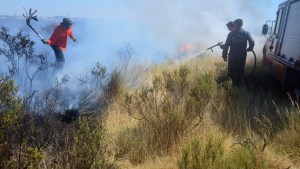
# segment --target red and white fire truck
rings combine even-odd
[[[300,96],[300,0],[288,0],[278,5],[277,17],[275,21],[266,21],[266,23],[263,27],[262,32],[267,38],[266,42],[263,49],[263,60],[268,71],[272,72],[273,75],[283,84],[285,88],[290,94]]]

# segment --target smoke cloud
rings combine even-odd
[[[264,37],[261,34],[261,29],[266,20],[271,19],[275,19],[275,15],[279,0],[254,0],[250,1],[246,0],[211,0],[207,1],[191,0],[145,0],[141,1],[131,0],[126,1],[117,1],[111,2],[111,8],[95,13],[95,17],[89,18],[81,18],[75,15],[70,17],[75,23],[73,28],[73,32],[78,41],[75,43],[69,40],[65,55],[66,61],[62,75],[67,74],[72,78],[70,80],[76,81],[79,76],[97,63],[95,62],[100,62],[110,70],[126,57],[126,51],[129,43],[131,49],[130,54],[130,58],[132,62],[141,64],[146,66],[152,63],[161,63],[167,58],[177,58],[185,52],[185,55],[191,55],[217,43],[225,40],[228,33],[229,33],[225,24],[238,18],[243,19],[244,23],[243,28],[251,33],[256,43],[254,49],[259,54],[263,46]],[[0,20],[0,26],[6,26],[28,32],[33,39],[35,39],[38,51],[43,51],[48,53],[49,62],[54,62],[55,58],[54,53],[50,47],[42,44],[36,36],[25,24],[25,20],[19,21],[16,27],[16,23],[10,24],[11,21],[4,21]],[[33,23],[33,26],[46,38],[50,38],[55,26],[61,22],[63,17],[49,17],[51,18],[41,17],[39,22]],[[213,54],[220,56],[221,50],[216,48]],[[75,82],[71,82],[70,88],[76,90]]]
[[[162,39],[166,39],[170,44],[164,49],[173,49],[169,47],[178,44],[195,43],[198,47],[200,49],[210,46],[220,41],[224,41],[228,33],[228,31],[225,25],[228,21],[232,21],[238,18],[242,18],[244,21],[244,29],[248,30],[252,34],[256,41],[260,41],[262,24],[268,19],[274,19],[276,10],[278,4],[271,0],[260,1],[258,0],[249,1],[243,0],[227,0],[229,1],[215,0],[206,1],[190,0],[167,1],[151,0],[141,1],[137,2],[132,0],[130,2],[126,1],[123,8],[132,10],[127,17],[133,22],[137,22],[142,23],[151,29],[157,35]],[[258,43],[256,48],[261,48]]]
[[[133,49],[132,58],[138,60],[143,63],[161,63],[166,58],[178,57],[182,51],[187,50],[191,54],[198,52],[221,41],[225,41],[228,31],[225,25],[228,21],[232,21],[238,18],[244,19],[244,24],[243,28],[249,31],[256,42],[255,48],[259,53],[262,47],[262,43],[265,39],[261,34],[261,28],[265,21],[269,19],[274,19],[278,4],[282,0],[255,0],[251,1],[245,0],[229,0],[225,1],[219,0],[202,1],[196,0],[178,0],[174,1],[166,0],[161,1],[157,0],[150,0],[138,1],[134,0],[123,1],[103,2],[107,8],[93,5],[88,1],[86,6],[93,6],[88,9],[83,5],[81,10],[77,9],[80,5],[76,2],[74,2],[75,7],[72,7],[72,11],[64,11],[68,13],[75,23],[73,30],[74,34],[79,42],[74,43],[70,40],[65,54],[66,60],[65,69],[77,74],[88,67],[90,67],[98,61],[109,67],[111,67],[118,62],[117,54],[124,49],[125,44],[129,43]],[[60,23],[63,17],[56,17],[48,18],[42,17],[38,23],[34,23],[44,37],[49,39],[56,25]],[[54,54],[51,49],[40,43],[40,39],[36,38],[38,49],[49,52],[49,60],[54,60]],[[35,36],[25,24],[25,21],[18,28],[28,31],[35,39]],[[81,18],[85,13],[89,14],[89,19]],[[214,50],[216,55],[220,54],[220,50]],[[10,21],[6,21],[3,25],[9,25]],[[44,14],[46,11],[39,10],[40,13]],[[57,11],[59,15],[62,11]],[[16,25],[11,25],[15,29]],[[189,46],[185,50],[184,46]],[[99,8],[98,12],[94,11]],[[93,11],[94,15],[90,16]]]

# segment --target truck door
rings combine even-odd
[[[280,52],[281,56],[285,55],[285,59],[290,61],[294,59],[295,60],[299,59],[300,55],[300,9],[300,0],[295,0],[290,2],[287,15],[287,19],[285,28],[283,32],[282,44]]]
[[[282,23],[283,17],[284,7],[281,8],[280,7],[277,13],[277,16],[275,26],[274,32],[273,36],[272,41],[270,52],[271,55],[276,56],[278,55],[279,50],[280,46],[280,42],[279,39],[280,39],[282,35],[280,34],[282,27]]]
[[[273,34],[271,39],[271,43],[269,47],[269,55],[272,59],[270,63],[271,69],[274,75],[277,79],[283,83],[284,82],[285,66],[285,65],[277,60],[278,54],[279,54],[280,44],[280,40],[282,37],[283,22],[285,9],[286,9],[286,5],[284,4],[280,6],[277,12],[277,16],[275,24],[275,29],[274,27]]]

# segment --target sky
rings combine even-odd
[[[205,0],[200,0],[196,1],[190,0],[84,0],[86,1],[78,0],[10,0],[0,0],[2,8],[0,12],[0,15],[22,15],[24,12],[23,7],[27,9],[29,8],[38,9],[39,15],[42,16],[57,16],[78,17],[89,18],[122,19],[131,19],[138,15],[144,15],[148,12],[154,13],[159,12],[170,12],[174,6],[178,6],[184,8],[185,12],[190,12],[187,7],[190,5],[195,5],[196,8],[201,8],[201,6],[209,7],[214,8],[219,8],[234,1],[230,0],[225,1],[221,0],[217,1]],[[258,6],[264,5],[265,11],[272,11],[276,10],[278,4],[285,0],[250,0]],[[249,0],[240,0],[241,4],[249,5]]]

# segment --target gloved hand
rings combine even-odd
[[[41,41],[45,44],[49,44],[48,40],[46,39],[42,39]]]
[[[225,62],[227,62],[227,57],[228,56],[224,55],[222,57]]]
[[[74,37],[69,37],[74,41],[72,42],[76,42],[78,40]]]
[[[226,45],[223,44],[219,46],[221,47],[219,48],[224,49],[224,46]]]
[[[248,48],[246,49],[248,53],[249,52],[253,50],[253,48]]]

